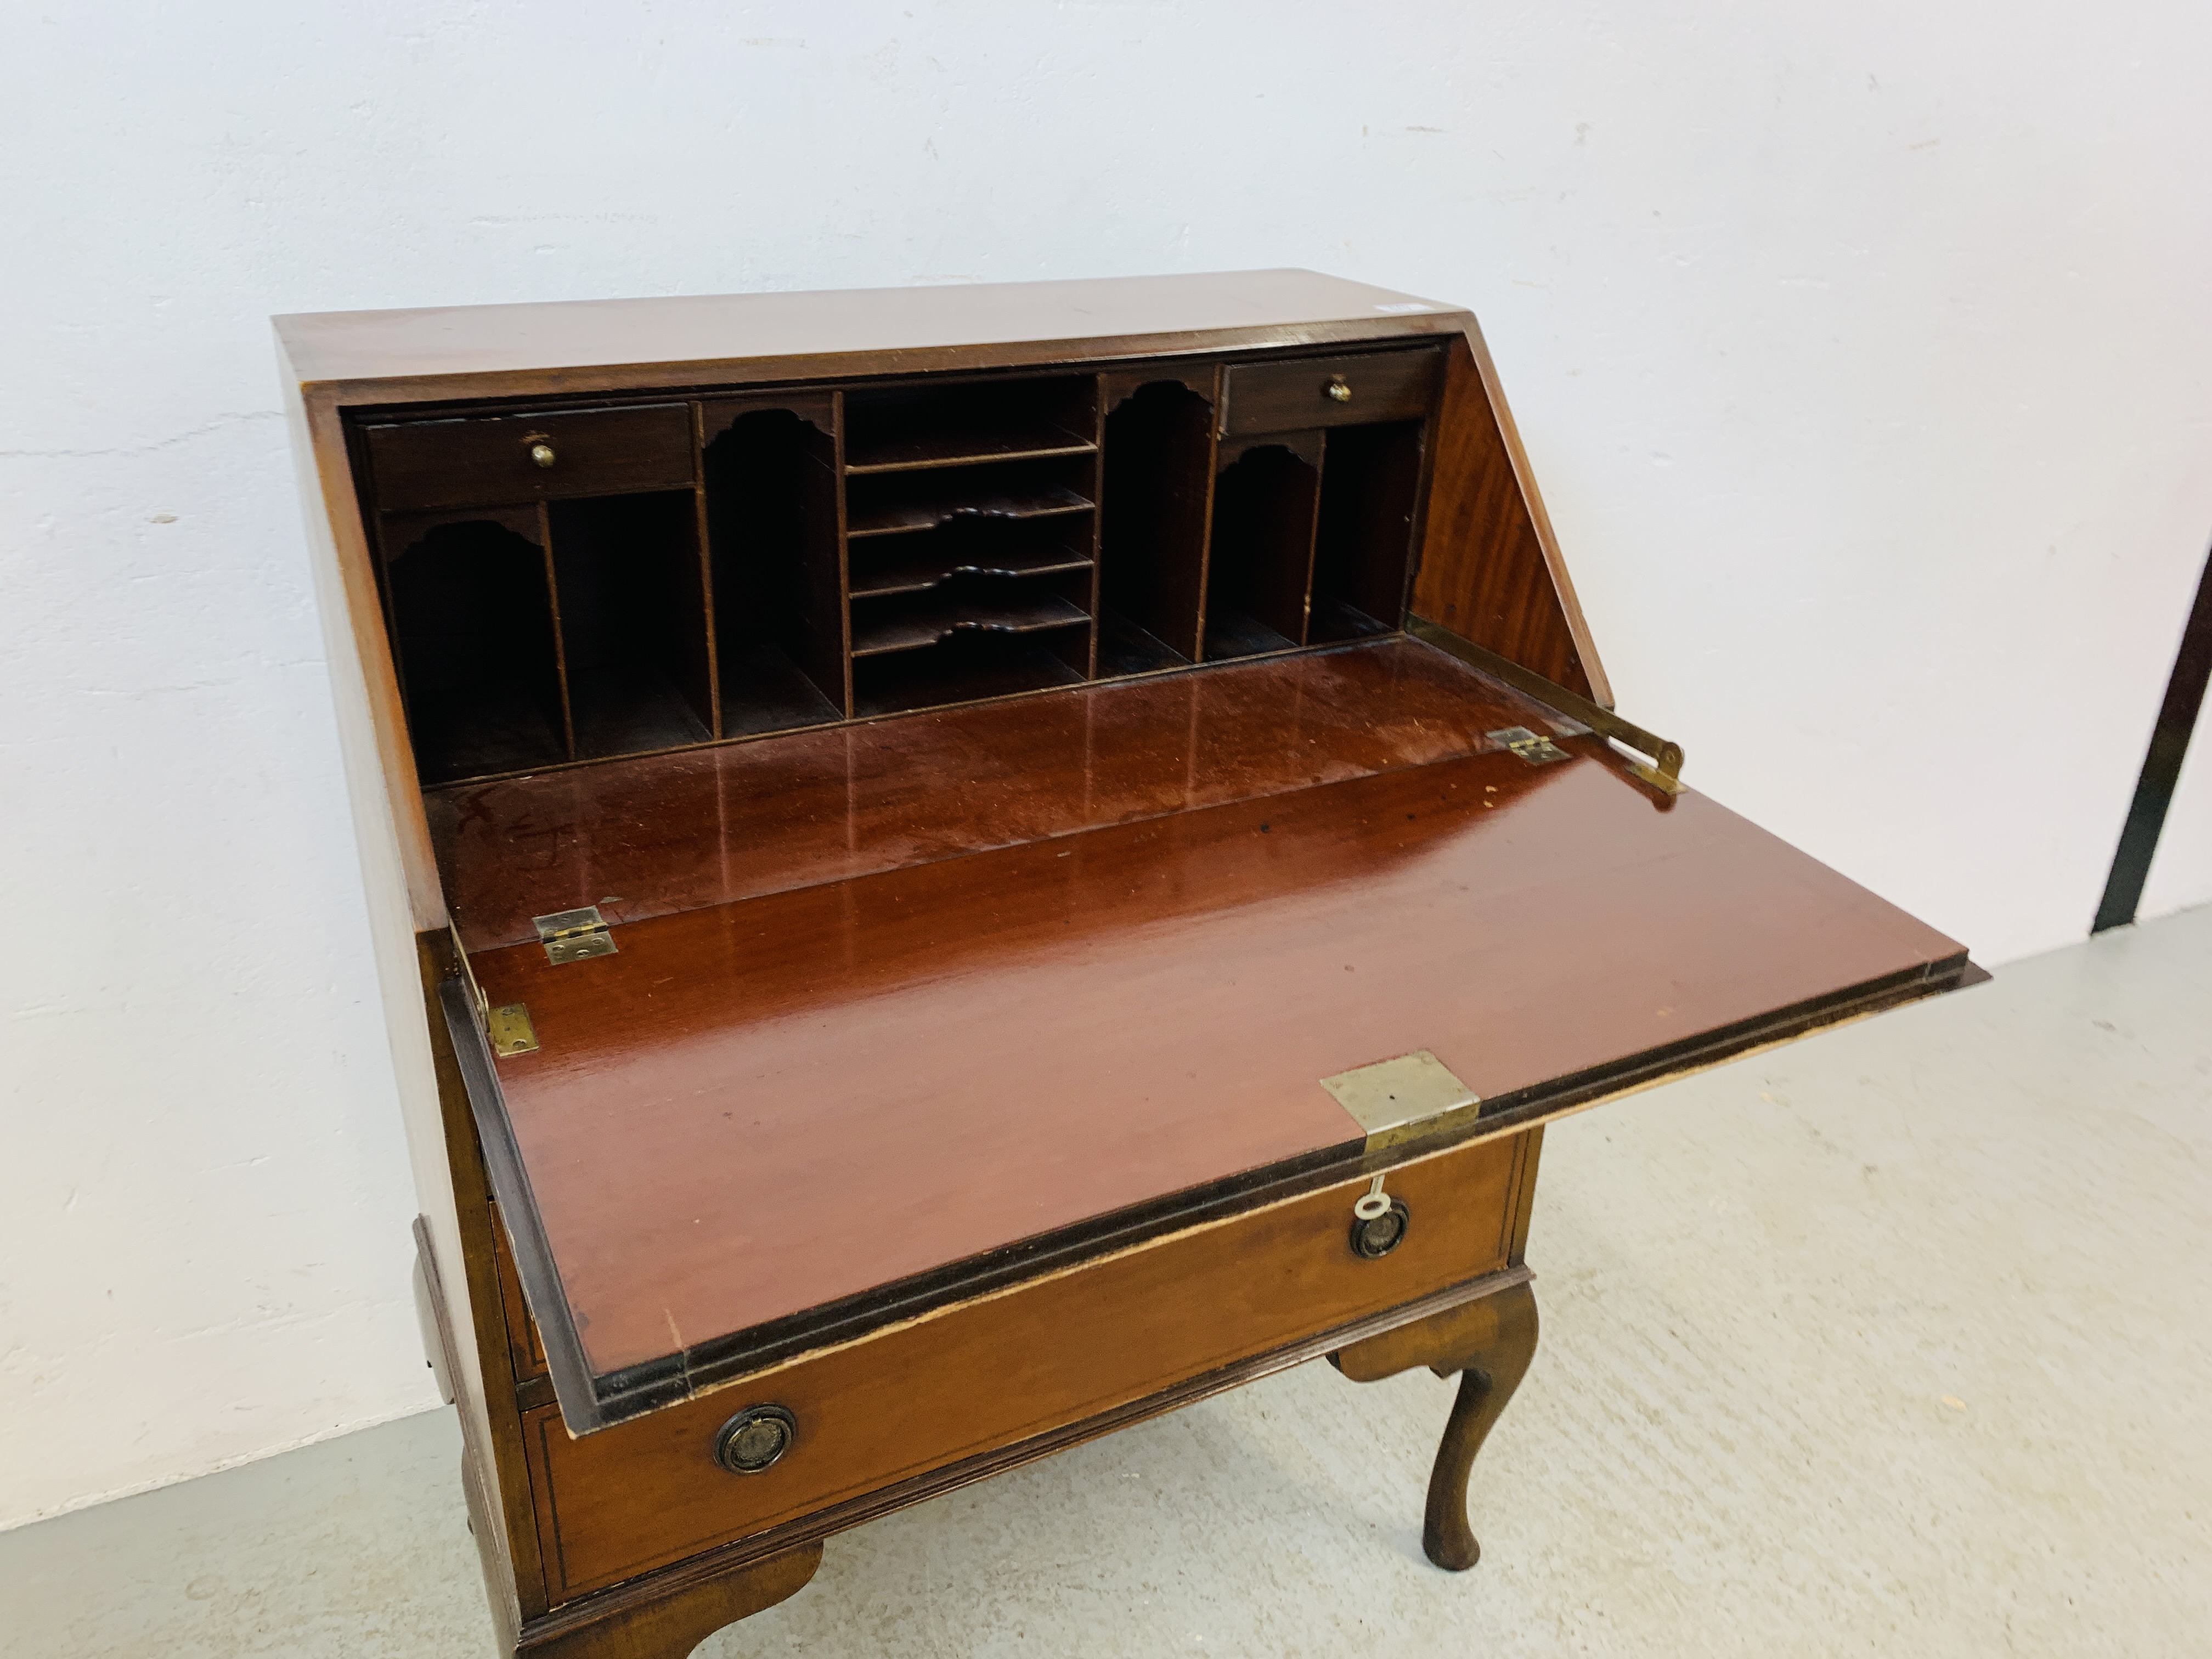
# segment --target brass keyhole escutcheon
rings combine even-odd
[[[539,468],[550,468],[556,463],[556,453],[550,444],[540,438],[532,443],[528,452],[529,457]]]
[[[796,1437],[796,1419],[789,1410],[778,1405],[764,1404],[749,1407],[726,1420],[716,1435],[714,1454],[716,1463],[734,1474],[760,1474],[778,1461],[789,1449]]]
[[[1339,404],[1346,404],[1352,400],[1352,392],[1346,380],[1340,375],[1331,378],[1323,387],[1324,394],[1331,400]]]
[[[1354,1219],[1350,1242],[1354,1253],[1364,1259],[1377,1259],[1394,1251],[1403,1241],[1410,1223],[1410,1213],[1403,1202],[1394,1199],[1382,1215],[1370,1218]]]
[[[1368,1191],[1355,1202],[1349,1243],[1355,1254],[1365,1259],[1376,1259],[1393,1252],[1403,1240],[1410,1223],[1410,1212],[1404,1203],[1383,1192],[1384,1176],[1377,1175],[1371,1181]]]

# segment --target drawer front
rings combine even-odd
[[[678,1407],[576,1440],[550,1407],[524,1419],[544,1555],[557,1601],[1140,1399],[1225,1364],[1260,1355],[1504,1267],[1510,1251],[1519,1137],[1453,1150],[1392,1171],[1386,1187],[1411,1212],[1404,1240],[1387,1255],[1364,1259],[1352,1248],[1352,1201],[1367,1189],[1361,1180],[1190,1231],[807,1358]],[[735,1414],[755,1405],[781,1406],[796,1419],[796,1436],[781,1459],[758,1474],[731,1474],[713,1461],[717,1431]]]
[[[548,498],[689,488],[693,481],[693,437],[690,405],[675,404],[622,409],[437,421],[368,427],[365,431],[377,506],[386,511],[496,504]],[[551,456],[546,465],[532,455],[540,447]]]
[[[1298,431],[1321,427],[1424,418],[1431,412],[1439,386],[1442,352],[1433,349],[1234,366],[1227,371],[1222,431],[1227,436]]]

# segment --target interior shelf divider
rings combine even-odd
[[[990,441],[963,434],[917,441],[869,453],[893,458],[846,463],[848,477],[966,467],[999,461],[1046,459],[1095,453],[1097,445],[1066,434],[1064,441],[1040,441],[1036,434],[1008,434]]]
[[[1013,550],[1006,552],[921,550],[905,554],[904,544],[892,543],[892,556],[851,575],[851,597],[857,599],[927,591],[959,577],[1015,578],[1087,570],[1094,562],[1087,554],[1061,547]]]
[[[930,499],[885,503],[854,511],[848,506],[848,538],[860,538],[927,530],[968,519],[1019,520],[1091,512],[1094,503],[1072,489],[1051,485],[1030,490],[1008,490],[986,494],[965,495],[949,491]]]
[[[853,654],[856,659],[927,647],[963,633],[1024,634],[1089,624],[1089,613],[1066,599],[1053,595],[1041,595],[1009,603],[986,604],[950,599],[899,608],[892,614],[876,619],[854,618]]]

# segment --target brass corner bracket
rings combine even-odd
[[[1431,1051],[1424,1049],[1360,1066],[1321,1079],[1320,1084],[1365,1131],[1365,1151],[1371,1152],[1425,1137],[1480,1110],[1481,1099]]]

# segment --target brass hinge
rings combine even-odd
[[[526,1005],[516,1003],[489,1009],[485,1015],[487,1035],[495,1054],[502,1058],[537,1051],[539,1046]]]
[[[1485,735],[1528,764],[1540,765],[1568,759],[1570,755],[1547,738],[1522,726],[1515,726],[1488,732]]]
[[[1649,757],[1648,763],[1631,762],[1627,768],[1633,776],[1669,795],[1680,794],[1683,787],[1679,777],[1684,757],[1681,747],[1627,721],[1612,711],[1424,618],[1408,616],[1405,629],[1410,635],[1437,647],[1531,697],[1585,728]],[[1506,732],[1488,733],[1533,764],[1559,757],[1523,751],[1510,737],[1527,728],[1509,728]]]
[[[539,1047],[526,1006],[520,1003],[492,1007],[475,976],[472,965],[456,927],[449,929],[453,954],[466,990],[468,1000],[483,1024],[488,1039],[495,1054],[502,1058],[537,1051]]]
[[[550,962],[556,965],[617,953],[617,947],[597,905],[533,917],[532,921]]]

